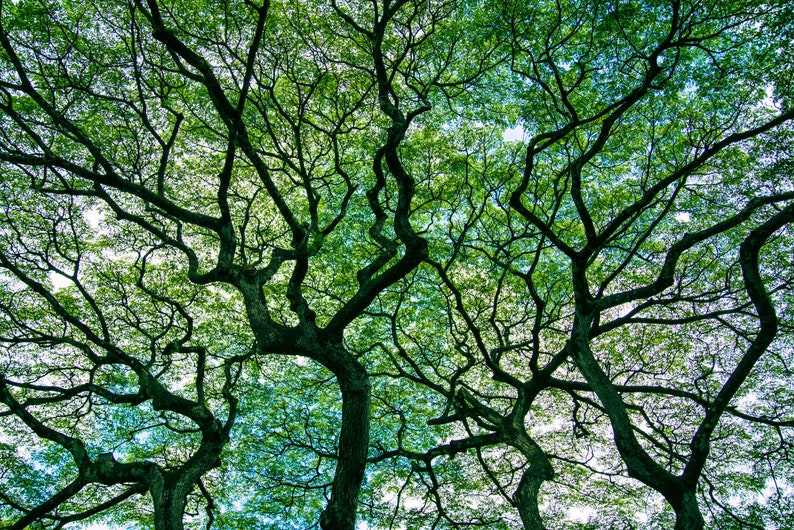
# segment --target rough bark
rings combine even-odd
[[[165,479],[162,474],[158,473],[152,473],[149,479],[149,489],[153,504],[154,512],[154,526],[155,530],[183,530],[183,517],[187,499],[187,492],[183,496],[181,491],[176,491],[175,488],[169,487],[165,484]]]
[[[544,482],[550,480],[554,477],[554,470],[548,457],[543,450],[527,432],[524,425],[524,419],[539,390],[540,384],[530,391],[527,386],[520,389],[515,411],[506,422],[504,435],[507,443],[519,450],[526,459],[529,465],[523,472],[518,486],[514,494],[513,499],[522,521],[525,530],[542,530],[546,528],[540,514],[538,501],[540,489]]]
[[[673,506],[676,516],[675,530],[699,530],[704,528],[704,522],[694,489],[688,489],[682,492],[680,501]]]
[[[362,365],[347,353],[343,353],[347,358],[343,368],[338,368],[337,378],[342,396],[342,420],[340,430],[337,466],[332,486],[331,498],[320,519],[320,523],[322,530],[353,530],[355,526],[358,497],[365,470],[369,441],[370,413],[370,387],[367,374]]]
[[[555,473],[547,457],[527,435],[525,440],[515,444],[528,459],[530,465],[523,473],[517,489],[514,495],[514,501],[522,521],[525,530],[542,530],[546,528],[540,514],[538,502],[539,491],[544,482],[551,479]],[[528,441],[535,448],[529,453],[523,449]]]

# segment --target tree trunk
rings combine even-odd
[[[514,495],[514,499],[525,530],[545,530],[545,526],[539,513],[538,500],[538,495],[540,487],[546,479],[538,475],[536,470],[529,468],[522,475],[521,481]]]
[[[697,499],[695,492],[691,490],[687,490],[683,494],[679,502],[676,502],[673,506],[676,516],[675,530],[700,530],[704,528],[704,522]]]
[[[184,526],[183,521],[187,493],[182,494],[181,488],[175,488],[167,486],[165,482],[165,478],[160,470],[152,470],[149,477],[148,484],[154,510],[154,530],[183,530]]]
[[[166,494],[165,498],[159,500],[159,502],[155,502],[154,521],[154,526],[155,530],[184,530],[183,521],[186,499],[175,499],[170,495]]]
[[[145,481],[148,487],[152,498],[154,510],[154,530],[183,530],[187,498],[197,485],[202,476],[220,464],[220,455],[229,440],[219,421],[213,420],[202,426],[203,436],[201,445],[191,458],[177,470],[166,472],[154,466],[149,469]]]
[[[345,358],[342,367],[334,367],[342,396],[342,423],[340,433],[337,465],[332,487],[331,498],[320,519],[320,525],[323,530],[354,530],[360,487],[364,476],[369,440],[370,412],[370,387],[367,373],[361,364],[346,352],[339,352]]]
[[[525,530],[542,530],[546,529],[540,514],[538,504],[539,491],[543,483],[554,477],[554,470],[546,455],[542,450],[526,432],[521,426],[510,431],[511,445],[519,449],[529,462],[529,467],[525,469],[513,499],[519,512]]]

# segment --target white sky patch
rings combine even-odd
[[[776,110],[779,110],[779,107],[775,104],[774,95],[774,88],[771,84],[765,88],[766,96],[761,104],[764,108]]]
[[[515,127],[509,128],[505,130],[502,134],[503,139],[505,142],[518,141],[525,141],[525,132],[524,128],[520,125],[516,125]]]
[[[55,271],[49,271],[49,278],[53,286],[54,290],[58,291],[57,290],[73,285],[71,281],[63,276],[54,272]]]
[[[103,220],[103,214],[99,208],[94,207],[84,212],[84,219],[89,226],[94,230],[97,230]]]
[[[794,489],[785,478],[781,477],[776,479],[767,478],[765,484],[765,489],[758,494],[758,501],[762,504],[766,505],[775,497],[781,494],[784,498],[790,496],[794,491]]]
[[[687,223],[691,221],[691,216],[689,212],[679,212],[674,215],[674,217],[678,222]]]
[[[151,433],[148,431],[138,431],[134,436],[136,442],[141,443],[146,443],[149,439],[151,437]]]
[[[404,496],[401,500],[404,507],[408,509],[421,509],[426,505],[426,501],[420,498],[411,496]]]
[[[570,520],[580,523],[587,523],[590,518],[596,515],[596,510],[589,507],[577,506],[567,510],[567,515]]]
[[[306,366],[310,363],[310,359],[308,357],[300,356],[295,356],[294,361],[298,366]]]
[[[530,430],[532,436],[539,436],[546,433],[553,432],[558,432],[562,430],[567,428],[567,422],[560,418],[556,418],[553,422],[540,424],[541,423],[532,423]]]

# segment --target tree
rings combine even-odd
[[[372,528],[575,527],[584,513],[590,527],[783,527],[791,481],[791,320],[794,201],[792,178],[791,38],[794,17],[787,3],[709,2],[377,2],[96,2],[23,0],[0,4],[2,205],[0,410],[2,475],[0,521],[9,528],[61,527],[98,520],[165,529],[205,526],[352,529],[360,517]]]

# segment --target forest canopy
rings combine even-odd
[[[794,511],[794,6],[784,0],[498,0],[96,0],[0,0],[0,528],[308,529],[403,529],[788,528]]]

